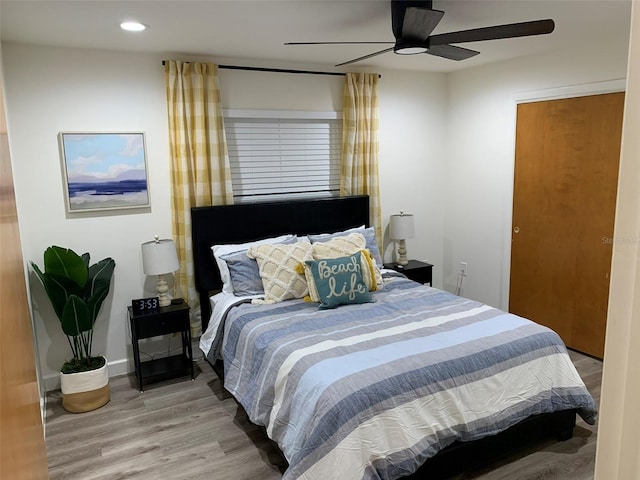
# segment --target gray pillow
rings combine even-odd
[[[247,249],[220,256],[220,258],[226,262],[229,272],[234,295],[239,296],[264,295],[264,289],[257,261],[247,256]],[[295,243],[299,240],[296,236],[287,240],[277,243],[287,244],[291,244]]]

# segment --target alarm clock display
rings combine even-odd
[[[137,314],[150,312],[158,310],[160,308],[159,301],[159,297],[150,297],[137,299],[132,300],[132,311]]]

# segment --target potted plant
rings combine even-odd
[[[94,357],[92,353],[93,328],[102,304],[108,294],[115,263],[113,259],[106,258],[90,266],[89,252],[80,256],[70,249],[51,245],[44,253],[44,273],[33,261],[31,264],[41,281],[71,348],[73,358],[63,364],[60,375],[63,398],[63,407],[69,412],[84,412],[96,409],[107,403],[110,397],[106,359],[102,356]]]

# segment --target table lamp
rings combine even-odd
[[[173,240],[167,239],[161,239],[156,235],[153,241],[147,242],[142,244],[142,250],[143,270],[146,275],[158,275],[156,289],[161,307],[170,305],[171,299],[167,293],[169,289],[164,276],[168,274],[172,274],[180,268],[176,249]]]
[[[390,240],[398,241],[398,256],[397,265],[404,266],[408,264],[406,246],[406,239],[414,238],[414,216],[411,214],[406,214],[401,211],[400,214],[395,214],[390,216],[389,233]]]

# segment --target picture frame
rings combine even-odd
[[[61,132],[58,134],[63,176],[66,207],[66,213],[93,212],[128,209],[150,208],[150,202],[145,137],[143,132]]]

